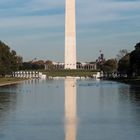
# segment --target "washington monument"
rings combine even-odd
[[[65,16],[65,69],[76,69],[76,29],[75,14],[75,0],[66,0]]]

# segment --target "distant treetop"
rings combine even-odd
[[[136,44],[135,48],[136,50],[140,50],[140,42]]]

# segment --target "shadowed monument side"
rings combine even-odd
[[[66,0],[65,16],[65,69],[76,69],[76,29],[75,14],[75,0]]]

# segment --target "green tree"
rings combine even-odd
[[[135,75],[140,75],[140,42],[135,45],[135,50],[130,53],[130,62],[131,72],[137,74]]]
[[[10,47],[1,41],[0,42],[0,75],[5,76],[3,75],[9,74],[13,71],[17,70],[19,69],[19,65],[23,64],[22,63],[22,57],[18,56],[17,57],[16,51],[12,50],[13,51],[10,51]]]
[[[128,74],[129,76],[130,70],[130,54],[127,54],[121,58],[118,63],[118,69],[119,73],[124,74]]]
[[[111,73],[116,71],[117,69],[117,63],[116,59],[109,59],[106,61],[105,62],[102,67],[102,70],[106,73]]]

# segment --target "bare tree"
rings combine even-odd
[[[127,49],[124,49],[120,50],[116,57],[117,62],[118,61],[122,58],[129,53]]]

